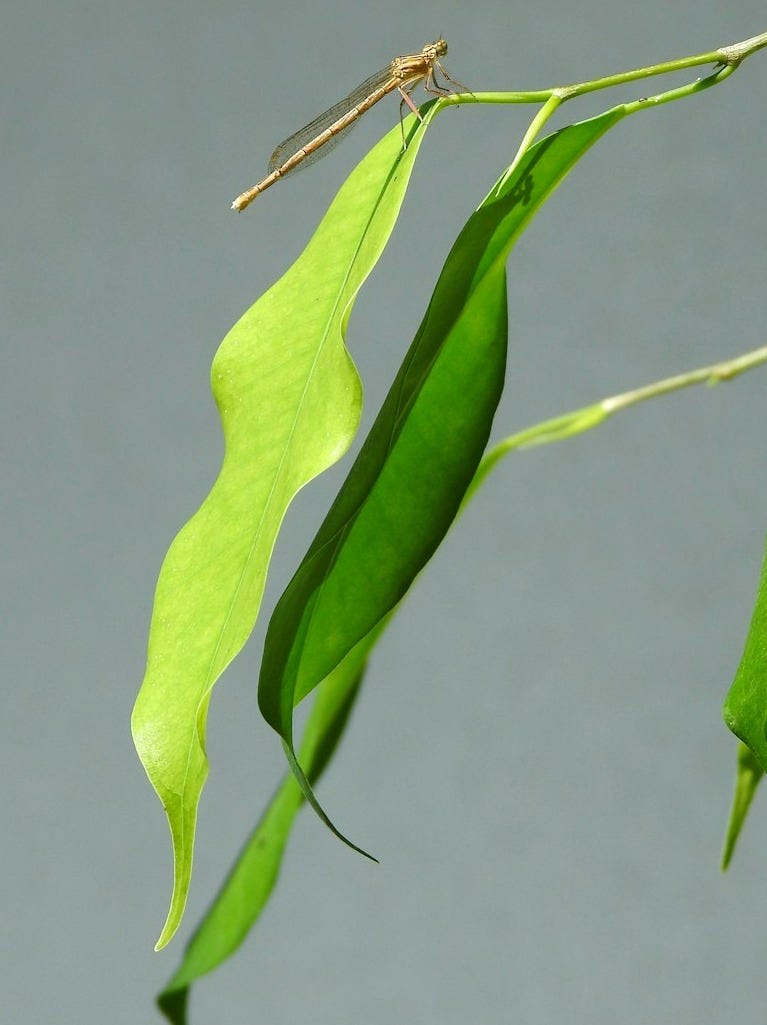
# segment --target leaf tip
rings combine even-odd
[[[283,738],[283,747],[291,769],[301,789],[306,800],[321,820],[339,840],[347,846],[367,859],[375,863],[380,864],[377,858],[353,842],[340,831],[330,819],[320,804],[308,779],[298,761],[291,742]]]

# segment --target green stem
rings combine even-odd
[[[700,54],[668,61],[584,82],[540,90],[527,91],[461,93],[442,98],[439,102],[443,106],[468,103],[508,104],[543,103],[555,95],[562,101],[592,92],[645,79],[709,64],[725,67],[735,68],[753,53],[767,46],[767,32],[740,42]]]
[[[721,382],[730,380],[751,369],[767,361],[767,345],[726,361],[677,375],[603,400],[601,404],[605,411],[609,415],[648,399],[654,398],[695,385],[704,383],[712,386]]]
[[[462,508],[470,500],[492,470],[509,451],[562,440],[597,426],[614,414],[642,402],[699,384],[713,385],[733,379],[743,373],[767,362],[767,345],[734,358],[667,378],[605,399],[527,428],[504,439],[485,455],[466,493]]]
[[[546,122],[553,114],[563,101],[557,94],[551,94],[531,122],[522,140],[515,156],[507,170],[495,186],[495,193],[499,195],[507,181],[526,152],[530,148]]]
[[[538,136],[544,125],[563,102],[587,93],[707,64],[716,65],[712,73],[687,84],[621,105],[619,109],[626,115],[689,96],[719,83],[731,75],[749,55],[767,46],[767,31],[740,42],[711,51],[573,85],[529,92],[465,93],[442,98],[437,101],[437,109],[461,103],[541,103],[542,107],[533,119],[523,138],[511,166],[499,183],[500,188]],[[767,362],[767,346],[724,362],[685,373],[612,397],[533,426],[507,438],[485,455],[464,497],[463,508],[501,458],[511,450],[561,440],[597,426],[614,413],[646,400],[701,383],[713,384],[730,379],[762,363]]]
[[[544,125],[560,105],[566,101],[588,93],[709,64],[715,64],[715,71],[705,78],[622,105],[626,115],[686,97],[720,83],[736,70],[746,57],[767,46],[767,32],[737,43],[721,47],[712,51],[628,71],[585,82],[534,91],[460,93],[441,98],[437,101],[435,114],[444,107],[469,103],[510,104],[539,103],[543,105],[534,118],[525,134],[511,165],[498,186],[500,188],[538,136]]]

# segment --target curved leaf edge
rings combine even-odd
[[[137,710],[142,697],[140,692],[132,720],[134,742],[150,781],[161,801],[168,820],[173,849],[173,890],[166,920],[155,948],[159,950],[168,943],[178,928],[185,908],[192,872],[194,838],[199,800],[208,772],[205,744],[206,715],[212,687],[240,648],[231,653],[227,661],[207,683],[206,688],[200,695],[194,717],[194,729],[190,733],[190,752],[186,762],[195,770],[187,774],[181,793],[163,783],[163,758],[152,758],[153,737],[161,735],[164,728],[161,723],[145,723]],[[344,345],[346,325],[356,296],[381,254],[396,222],[419,147],[434,111],[434,103],[424,113],[423,120],[415,123],[408,131],[409,146],[404,152],[397,148],[397,156],[377,185],[378,192],[367,225],[373,222],[391,185],[396,185],[390,196],[389,221],[384,234],[364,255],[366,264],[341,310],[340,325],[341,333],[340,342],[355,374],[356,370]],[[391,147],[395,132],[398,140],[401,130],[399,126],[386,135],[363,159],[350,177],[383,147]],[[186,526],[191,525],[214,494],[224,472],[229,469],[226,453],[221,471],[208,496]],[[329,462],[307,477],[301,486],[328,467]],[[357,260],[364,249],[365,229],[357,249]],[[334,461],[341,456],[351,442],[349,436],[342,451],[336,452]],[[213,388],[220,410],[223,401]],[[321,228],[320,226],[308,245],[307,250]],[[198,752],[193,759],[192,747]],[[303,253],[293,266],[301,261]],[[267,560],[271,557],[272,543]],[[214,357],[214,372],[217,364]]]
[[[235,874],[236,864],[214,902],[205,914],[188,946],[183,961],[158,998],[161,1008],[173,1025],[185,1025],[188,992],[192,983],[203,975],[213,970],[240,945],[259,915],[262,905],[253,911],[251,919],[232,949],[222,955],[208,959],[205,965],[195,965],[189,955],[195,945],[211,926],[215,919],[214,911],[219,902],[224,900],[232,893],[231,880]],[[377,628],[371,631],[368,637],[362,639],[354,651],[363,653],[367,657],[397,609],[393,609],[389,617],[379,623]],[[260,846],[259,829],[279,797],[276,796],[244,847],[237,864],[242,864],[248,852]],[[296,762],[306,766],[310,784],[316,783],[316,778],[309,770],[310,765],[302,746]],[[299,796],[298,807],[301,803],[302,794],[294,777],[288,776],[282,787],[292,785]],[[292,822],[292,817],[286,829],[278,860],[282,859],[282,854]],[[328,761],[340,738],[342,728],[334,738]],[[317,701],[319,701],[326,682],[331,678],[332,672],[319,688]],[[317,706],[316,702],[307,725],[308,731]],[[493,460],[492,469],[498,461]]]
[[[468,225],[488,207],[500,203],[523,188],[526,176],[539,155],[547,150],[554,141],[576,131],[594,129],[587,143],[562,169],[545,191],[541,200],[535,205],[534,212],[551,195],[578,160],[607,131],[626,115],[624,105],[619,105],[595,117],[568,126],[544,138],[530,148],[511,175],[506,171],[484,201],[469,219],[461,234],[467,230]],[[337,829],[313,794],[310,798],[311,787],[296,757],[292,743],[292,720],[298,671],[285,679],[278,699],[265,702],[261,681],[259,685],[259,702],[263,716],[282,738],[290,765],[311,806],[332,832],[348,846],[356,850],[361,849]],[[484,256],[485,264],[479,262],[474,283],[477,288],[481,268],[487,275],[493,266],[504,266],[510,250],[522,229],[521,228],[496,252]],[[290,590],[293,583],[300,575],[302,567],[317,554],[317,544],[323,535],[324,523],[299,569],[278,603],[270,623],[270,631],[283,601],[291,602]],[[302,650],[309,627],[307,623],[299,622],[297,629],[298,647],[290,653],[289,660],[292,665],[300,663]],[[387,616],[411,584],[413,577],[401,593],[389,607],[382,610],[379,622]],[[354,471],[354,466],[339,492],[339,498]],[[264,655],[264,665],[268,659],[269,630]],[[399,375],[385,404],[398,387]],[[402,366],[407,365],[412,353],[412,346]],[[337,558],[337,551],[332,557],[328,574]],[[351,644],[359,643],[361,637],[351,638]],[[298,696],[299,701],[309,692],[309,688]],[[364,447],[355,465],[364,458]],[[306,604],[314,606],[314,598]],[[530,221],[529,216],[524,222],[524,227]],[[353,516],[358,516],[359,505]],[[439,280],[434,293],[439,289]],[[472,298],[469,292],[467,303]],[[457,513],[460,501],[456,506]],[[376,428],[375,423],[371,435]]]

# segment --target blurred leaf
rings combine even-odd
[[[723,707],[723,718],[729,729],[751,750],[762,769],[767,769],[767,556],[763,561],[756,601],[741,661]]]
[[[722,872],[727,869],[732,858],[738,838],[757,787],[765,773],[752,751],[742,741],[738,746],[736,781],[733,799],[721,862]]]
[[[358,165],[339,192],[306,249],[286,274],[240,319],[221,344],[212,366],[212,386],[223,424],[226,446],[222,470],[205,502],[174,540],[163,564],[157,586],[149,638],[146,675],[133,712],[132,727],[135,746],[168,817],[174,851],[174,886],[170,910],[156,949],[169,942],[183,915],[190,880],[197,809],[208,768],[205,746],[206,720],[211,687],[248,638],[256,619],[275,538],[289,503],[302,486],[345,453],[358,426],[362,386],[342,339],[356,294],[380,255],[394,225],[432,107],[414,127],[415,118],[406,119],[409,143],[404,153],[399,124]]]
[[[726,869],[730,861],[754,793],[763,773],[767,767],[767,555],[763,561],[756,601],[741,661],[724,704],[723,717],[727,726],[742,742],[739,748],[738,765],[735,791],[722,860],[722,868]]]
[[[505,261],[516,238],[570,169],[597,139],[625,115],[620,106],[596,118],[566,127],[533,146],[512,173],[507,173],[465,225],[449,255],[420,328],[366,442],[318,534],[276,608],[268,628],[259,686],[259,703],[264,717],[282,737],[288,758],[308,800],[330,828],[344,839],[319,806],[292,750],[292,710],[398,603],[449,529],[481,458],[504,382],[507,325]]]
[[[183,1025],[186,1021],[188,990],[194,981],[215,968],[239,947],[268,900],[277,879],[285,847],[296,814],[305,799],[294,777],[289,773],[271,800],[265,812],[246,843],[200,925],[188,943],[180,966],[157,999],[159,1007],[174,1025]],[[333,753],[354,704],[364,671],[367,648],[354,649],[321,685],[305,726],[301,748],[301,760],[314,786]]]

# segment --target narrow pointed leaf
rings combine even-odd
[[[739,751],[736,785],[722,860],[722,868],[727,869],[757,786],[767,766],[767,555],[765,555],[754,609],[741,661],[723,707],[723,717],[727,726],[742,742]]]
[[[753,753],[762,769],[767,771],[767,554],[763,561],[756,601],[741,661],[723,707],[723,718],[728,727]]]
[[[503,385],[506,349],[505,261],[512,244],[544,201],[589,147],[625,114],[622,106],[590,120],[565,128],[535,145],[470,218],[450,253],[421,326],[364,447],[300,567],[276,607],[268,629],[259,685],[259,703],[264,716],[292,751],[292,709],[394,608],[442,539],[457,512],[482,455]],[[311,788],[294,759],[290,761],[305,792]]]
[[[149,639],[146,675],[132,715],[134,744],[168,817],[174,853],[174,886],[170,909],[157,948],[168,942],[181,920],[190,881],[197,807],[208,769],[204,740],[211,687],[244,644],[255,623],[275,538],[288,504],[301,487],[344,454],[359,423],[361,383],[343,342],[346,323],[358,289],[376,262],[393,228],[432,107],[421,124],[408,119],[409,147],[403,152],[400,126],[392,130],[358,166],[345,183],[297,263],[240,319],[224,340],[212,364],[212,386],[222,421],[226,445],[222,471],[202,506],[176,537],[165,559],[157,585]]]
[[[764,775],[764,771],[750,748],[740,741],[738,748],[736,779],[732,805],[725,840],[721,865],[722,871],[726,871],[731,861],[737,841],[758,785]]]

